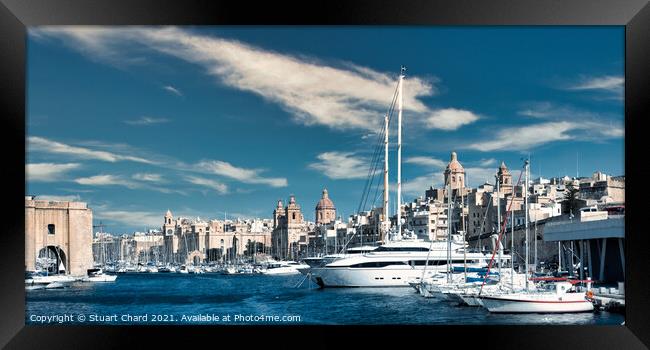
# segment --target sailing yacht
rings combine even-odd
[[[593,304],[590,298],[591,280],[587,281],[587,292],[578,292],[573,284],[584,281],[553,281],[545,285],[545,288],[540,290],[536,285],[531,283],[529,277],[529,238],[528,195],[529,160],[525,160],[525,177],[523,191],[524,196],[525,226],[525,284],[522,291],[512,291],[508,293],[488,293],[484,295],[479,292],[478,298],[480,303],[491,312],[496,313],[553,313],[586,312],[593,310]]]
[[[542,291],[496,294],[483,295],[479,297],[480,301],[485,308],[494,313],[555,313],[586,312],[593,311],[593,304],[587,293],[576,291],[573,284],[567,281],[549,284],[548,289]]]

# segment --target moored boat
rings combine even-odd
[[[87,276],[85,276],[82,280],[82,281],[87,282],[114,282],[117,278],[119,276],[115,275],[105,274],[102,269],[89,269],[87,272]]]
[[[593,304],[589,297],[589,292],[577,292],[571,282],[558,282],[550,285],[555,290],[545,290],[541,291],[479,295],[480,302],[491,312],[496,313],[555,313],[586,312],[593,311]]]

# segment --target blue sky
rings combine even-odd
[[[26,193],[46,198],[84,200],[93,208],[95,221],[107,224],[106,231],[121,233],[158,227],[168,207],[176,215],[206,218],[271,217],[276,201],[294,193],[307,219],[312,220],[322,188],[326,187],[343,217],[355,212],[359,204],[374,144],[395,87],[400,65],[408,66],[404,90],[403,190],[406,200],[422,195],[426,188],[442,184],[442,172],[452,150],[456,151],[472,186],[491,180],[499,162],[504,160],[510,168],[520,168],[523,155],[531,154],[533,176],[586,176],[597,170],[614,175],[624,175],[624,27],[40,27],[30,29],[28,52]],[[391,186],[395,189],[395,148],[391,147]],[[391,125],[391,141],[395,140],[396,125]]]

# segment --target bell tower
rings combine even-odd
[[[445,183],[445,187],[451,184],[451,189],[453,190],[465,188],[465,172],[464,168],[458,160],[456,152],[451,153],[450,161],[444,173]]]

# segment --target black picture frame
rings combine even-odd
[[[371,0],[279,2],[224,1],[86,0],[0,0],[0,101],[3,129],[2,142],[4,153],[4,215],[0,243],[3,249],[0,255],[0,345],[9,348],[129,348],[148,345],[153,341],[170,346],[197,346],[196,341],[211,346],[225,346],[234,340],[237,344],[289,348],[298,347],[321,348],[348,345],[353,342],[363,346],[388,345],[404,347],[443,346],[446,338],[462,346],[482,346],[519,349],[588,348],[642,349],[650,345],[650,320],[648,278],[648,235],[643,229],[643,171],[639,162],[645,161],[642,120],[649,115],[648,104],[650,93],[650,5],[644,0],[625,1],[551,0],[513,0],[399,1]],[[138,326],[43,326],[25,326],[24,253],[24,223],[21,210],[24,194],[25,167],[26,28],[30,26],[62,24],[105,25],[161,25],[165,24],[190,25],[508,25],[625,25],[625,174],[627,178],[626,253],[626,323],[621,326],[360,326],[231,327],[189,326],[164,327]]]

